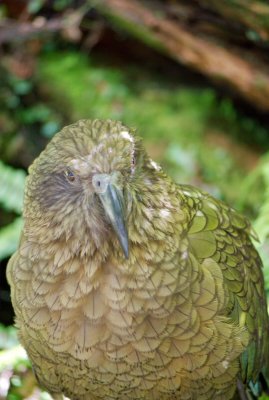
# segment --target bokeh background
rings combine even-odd
[[[23,188],[28,167],[53,135],[65,125],[82,118],[121,119],[125,124],[137,128],[150,154],[176,181],[196,185],[228,203],[250,218],[260,238],[260,243],[256,243],[263,259],[266,289],[269,294],[269,44],[269,6],[267,1],[249,0],[191,0],[187,1],[173,0],[148,1],[128,0],[97,0],[93,1],[71,0],[1,0],[0,5],[0,400],[35,399],[49,399],[48,395],[37,387],[29,364],[22,349],[18,346],[8,286],[4,277],[8,258],[17,247],[22,223]]]

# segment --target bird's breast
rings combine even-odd
[[[204,267],[185,246],[183,251],[174,257],[154,263],[142,258],[139,262],[121,265],[113,260],[103,263],[89,261],[83,263],[81,259],[71,259],[55,269],[55,259],[51,262],[44,260],[42,267],[37,270],[20,259],[16,274],[15,301],[22,340],[45,387],[60,385],[63,392],[72,397],[76,392],[70,391],[70,380],[74,380],[75,391],[81,390],[81,400],[89,390],[99,398],[110,398],[121,392],[120,399],[155,398],[171,399],[172,393],[182,387],[183,394],[186,381],[189,389],[194,376],[198,387],[201,381],[201,389],[206,379],[215,374],[215,381],[230,387],[238,370],[237,360],[247,341],[244,332],[225,318],[222,313],[224,292],[221,285],[215,286],[216,263],[212,260]],[[47,365],[44,370],[44,353]]]

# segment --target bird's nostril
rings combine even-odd
[[[93,176],[92,181],[93,186],[95,190],[99,193],[105,191],[109,182],[110,179],[108,175],[104,174],[97,174]]]

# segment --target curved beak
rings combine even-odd
[[[116,185],[110,182],[110,179],[108,179],[108,175],[100,177],[100,174],[99,177],[95,177],[94,181],[96,181],[99,188],[100,189],[96,191],[101,201],[105,211],[116,234],[121,246],[127,260],[129,256],[129,249],[128,232],[126,227],[124,211],[123,193]],[[103,189],[100,188],[103,187]]]

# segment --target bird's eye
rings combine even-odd
[[[69,182],[74,182],[75,180],[75,175],[69,168],[65,170],[65,174],[66,178]]]

